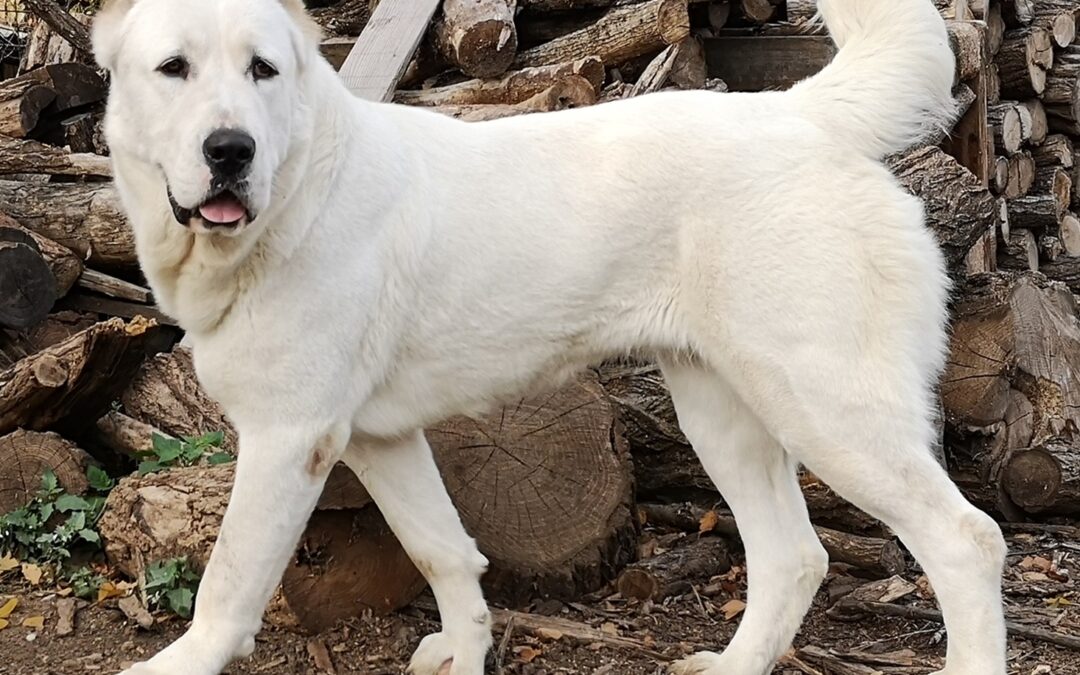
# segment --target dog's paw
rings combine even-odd
[[[721,658],[719,654],[708,652],[701,652],[673,663],[668,670],[669,675],[720,675],[724,672],[721,667]]]
[[[424,638],[414,654],[406,671],[408,675],[483,675],[484,660],[486,652],[486,645],[455,645],[445,633],[434,633]]]

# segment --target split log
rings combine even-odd
[[[21,140],[0,134],[0,175],[27,174],[69,175],[78,176],[111,177],[111,169],[109,160],[96,154],[68,152],[60,148],[30,140]]]
[[[1080,513],[1080,447],[1072,443],[1048,442],[1039,446],[1013,452],[1004,465],[1002,477],[1002,486],[1012,501],[1029,513],[1047,513],[1072,515]]]
[[[1053,54],[1052,41],[1047,30],[1039,28],[1026,28],[1006,32],[1001,48],[997,53],[996,60],[1001,80],[1001,93],[1003,97],[1016,100],[1021,100],[1039,96],[1045,91],[1047,82],[1047,66],[1052,63]]]
[[[903,573],[906,569],[906,560],[900,546],[891,539],[861,536],[821,527],[814,527],[831,561],[848,565],[871,575],[883,578]],[[638,509],[645,515],[646,521],[678,528],[688,532],[698,532],[702,521],[706,515],[706,510],[691,504],[665,505],[656,504],[641,504]],[[729,512],[714,512],[708,520],[715,520],[714,530],[728,537],[739,537],[736,519]]]
[[[113,319],[95,325],[70,337],[64,341],[18,362],[0,374],[0,433],[5,433],[18,427],[77,431],[91,424],[105,412],[143,360],[146,348],[159,329],[153,322],[137,319],[127,323],[120,319]]]
[[[368,611],[384,614],[400,609],[415,599],[426,586],[426,582],[392,533],[376,507],[372,505],[360,511],[317,511],[310,519],[294,559],[285,572],[281,584],[284,601],[302,627],[310,632],[323,632],[344,619],[363,616]]]
[[[986,19],[987,27],[987,47],[989,55],[996,55],[1000,49],[1004,39],[1004,34],[1006,31],[1006,25],[1002,13],[1001,5],[995,2],[990,4]]]
[[[956,78],[958,82],[967,81],[979,75],[988,60],[986,50],[987,41],[985,23],[972,21],[948,21],[947,26],[951,49],[956,57]]]
[[[433,109],[441,113],[469,122],[486,121],[524,114],[550,112],[587,106],[596,102],[596,94],[591,84],[580,76],[568,76],[545,90],[519,103],[507,105],[457,105],[439,106]]]
[[[1037,165],[1042,166],[1059,166],[1066,169],[1074,168],[1074,149],[1072,141],[1068,136],[1061,134],[1048,135],[1042,144],[1030,150],[1031,154]]]
[[[1080,45],[1074,45],[1062,51],[1048,73],[1046,89],[1043,96],[1051,126],[1056,130],[1072,134],[1080,133]]]
[[[537,595],[571,599],[604,586],[636,553],[631,467],[624,439],[617,428],[614,408],[595,379],[583,378],[554,392],[526,399],[480,419],[454,418],[427,431],[449,493],[457,507],[467,531],[477,539],[479,549],[492,563],[483,581],[489,596],[504,602],[519,603]]]
[[[713,577],[727,572],[732,565],[724,540],[717,537],[702,537],[679,542],[677,546],[630,565],[620,573],[616,583],[616,589],[624,598],[644,601],[649,600],[658,602],[668,597],[689,592],[694,583],[706,583]]]
[[[31,20],[29,33],[20,63],[19,72],[26,72],[47,65],[72,62],[92,63],[92,55],[79,53],[67,40],[44,21],[35,16]],[[88,27],[92,17],[80,13],[71,15],[79,23]]]
[[[1019,151],[1024,141],[1019,106],[1014,102],[1003,102],[988,106],[988,123],[991,127],[994,137],[995,148],[999,154],[1010,155]]]
[[[514,20],[515,0],[445,0],[442,4],[442,15],[435,25],[436,44],[447,61],[470,77],[495,77],[506,71],[513,61],[517,51],[517,34]]]
[[[587,57],[573,62],[511,71],[498,78],[483,80],[478,79],[430,89],[399,91],[395,94],[395,102],[410,105],[437,106],[452,105],[517,104],[548,89],[559,82],[571,76],[585,77],[598,95],[605,76],[603,63],[597,57]]]
[[[597,56],[607,65],[615,65],[623,61],[652,52],[681,41],[689,35],[689,18],[686,0],[646,0],[645,2],[611,10],[595,23],[587,27],[520,53],[515,62],[515,67],[529,67],[570,62],[590,56]]]
[[[41,488],[42,475],[49,470],[56,476],[59,485],[71,494],[82,494],[88,487],[86,472],[91,462],[89,455],[75,445],[56,434],[17,430],[0,437],[0,514],[5,514],[21,507],[30,501]]]
[[[887,165],[907,190],[923,201],[927,224],[933,231],[944,252],[950,269],[957,273],[961,270],[965,256],[981,235],[990,227],[998,227],[998,203],[977,178],[954,159],[936,147],[924,147],[909,153],[888,158]]]
[[[1019,506],[1012,503],[1002,485],[1003,469],[1015,452],[1053,442],[1071,441],[1080,425],[1080,330],[1076,321],[1078,302],[1066,286],[1033,274],[1000,273],[966,281],[955,307],[949,359],[941,386],[953,458],[953,476],[969,496],[986,508],[997,508],[1007,514]]]
[[[0,200],[7,214],[29,229],[75,251],[91,265],[109,269],[130,269],[138,265],[133,235],[125,217],[114,186],[110,183],[57,183],[41,184],[0,180]]]
[[[83,271],[82,261],[74,252],[21,226],[0,212],[0,241],[21,243],[31,246],[45,263],[51,274],[56,297],[61,297],[69,291]],[[15,272],[10,267],[7,272]]]
[[[979,274],[990,273],[997,271],[997,233],[994,228],[990,228],[980,237],[964,259],[964,275],[968,277]]]
[[[704,86],[707,73],[704,52],[699,42],[693,37],[688,37],[680,43],[667,47],[649,63],[628,93],[628,98],[661,90],[669,81],[674,85],[684,89],[697,89]]]
[[[1031,100],[1020,103],[1022,113],[1027,113],[1021,115],[1022,133],[1023,138],[1031,144],[1037,146],[1044,142],[1049,132],[1048,118],[1045,107],[1040,99],[1031,99]]]
[[[1055,221],[1059,220],[1071,203],[1072,191],[1072,176],[1063,167],[1051,166],[1037,167],[1033,190],[1034,194],[1050,196],[1056,204],[1060,215]],[[1046,226],[1053,227],[1053,223]]]
[[[19,361],[61,342],[97,323],[97,317],[89,314],[67,311],[61,311],[49,315],[44,321],[38,323],[27,331],[0,330],[0,370],[6,370]]]
[[[1003,245],[998,248],[998,267],[1003,270],[1026,271],[1039,271],[1039,255],[1038,240],[1034,233],[1027,229],[1016,228],[1010,222],[1010,235],[1003,240]],[[1013,202],[1009,202],[1010,208]]]
[[[1035,178],[1036,166],[1031,154],[1027,150],[1010,156],[998,158],[997,163],[999,171],[995,172],[994,185],[996,193],[1010,200],[1026,195],[1032,187]]]
[[[1076,257],[1080,256],[1080,220],[1075,213],[1067,212],[1063,216],[1059,222],[1057,229],[1053,233],[1058,237],[1062,244],[1065,254],[1072,257]]]
[[[88,29],[64,9],[54,0],[23,0],[24,7],[47,23],[53,31],[60,35],[87,59],[93,59],[93,51]]]

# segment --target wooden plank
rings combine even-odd
[[[730,91],[756,91],[786,89],[798,82],[818,72],[831,61],[836,52],[835,46],[827,36],[779,36],[743,37],[721,37],[704,40],[709,76],[721,78],[728,86]]]
[[[359,97],[376,101],[388,101],[418,46],[439,4],[439,0],[382,0],[377,6],[365,28],[340,69],[340,75],[351,92]]]

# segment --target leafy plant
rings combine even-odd
[[[96,572],[88,566],[82,566],[69,573],[66,578],[68,584],[70,585],[75,596],[83,599],[92,600],[96,598],[99,590],[107,580],[104,576]]]
[[[217,451],[224,439],[224,432],[218,431],[195,437],[172,438],[155,433],[152,437],[152,449],[144,455],[145,459],[138,466],[139,476],[157,472],[170,467],[195,465],[204,459],[210,464],[219,464],[233,461],[233,455],[222,451]]]
[[[0,552],[6,552],[24,560],[50,564],[59,564],[71,557],[72,548],[84,545],[94,551],[100,547],[100,538],[94,526],[104,507],[105,497],[99,494],[80,496],[68,493],[59,485],[56,475],[50,469],[42,475],[41,488],[27,505],[0,517]],[[93,476],[88,471],[88,479],[94,492],[101,492],[111,487],[111,479],[96,467]]]
[[[186,557],[178,557],[158,561],[148,566],[144,573],[143,588],[148,605],[152,607],[169,611],[185,618],[191,618],[194,600],[200,579],[200,574],[190,566]]]

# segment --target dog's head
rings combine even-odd
[[[162,198],[168,198],[177,222],[196,231],[236,234],[271,204],[274,178],[288,155],[295,125],[306,112],[301,79],[306,64],[317,56],[318,29],[305,14],[301,0],[111,0],[94,19],[93,40],[96,60],[112,74],[106,129],[107,140],[115,153],[130,156],[161,172],[164,182]]]

